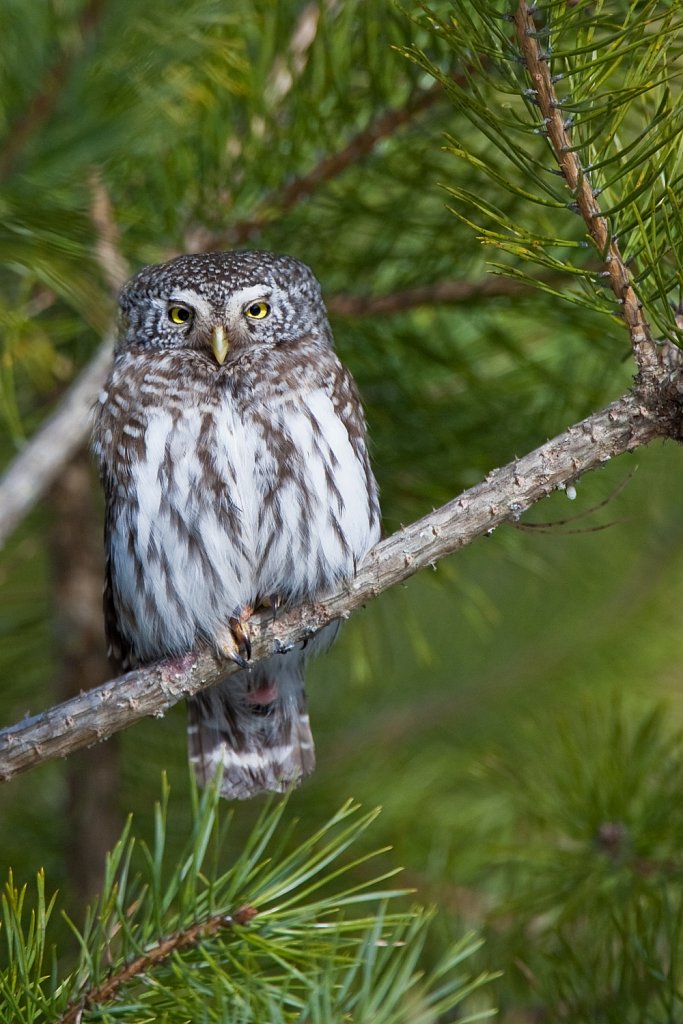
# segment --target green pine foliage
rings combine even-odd
[[[493,756],[482,770],[481,780],[494,781],[506,809],[498,817],[496,835],[489,840],[491,875],[500,886],[500,902],[490,920],[490,940],[500,957],[510,958],[506,977],[532,989],[539,1005],[557,1007],[563,1020],[602,1021],[678,1020],[683,1007],[679,968],[683,951],[683,877],[678,850],[682,823],[678,797],[683,779],[683,735],[669,724],[663,707],[630,708],[617,696],[610,701],[585,699],[564,722],[536,722],[525,731],[527,754],[524,764]]]
[[[683,108],[679,81],[683,16],[679,4],[569,3],[558,1],[539,6],[536,37],[552,74],[557,109],[561,111],[572,152],[576,154],[613,236],[618,237],[625,260],[635,265],[639,295],[653,324],[668,336],[677,331],[671,303],[681,285],[681,243],[679,202]],[[538,97],[511,26],[513,16],[499,4],[453,3],[451,15],[435,21],[429,8],[426,15],[462,68],[462,82],[415,47],[406,53],[441,81],[459,111],[477,130],[477,138],[451,138],[451,153],[473,170],[478,187],[450,186],[455,215],[476,232],[484,245],[514,258],[513,266],[494,257],[491,266],[531,282],[530,274],[518,268],[526,262],[582,284],[583,289],[544,285],[554,296],[584,303],[597,311],[614,313],[614,297],[604,288],[604,266],[596,271],[595,251],[583,256],[575,251],[588,248],[585,225],[576,221],[577,208],[549,141],[547,127],[538,110]],[[520,200],[513,215],[508,203],[500,205],[501,192]]]
[[[140,959],[143,966],[88,1008],[82,1021],[448,1021],[498,1008],[504,1022],[674,1022],[681,1018],[681,697],[683,574],[680,451],[656,446],[580,481],[576,503],[557,493],[521,521],[374,603],[347,625],[336,648],[313,667],[309,689],[319,765],[315,775],[283,804],[219,807],[212,792],[198,798],[186,776],[183,708],[122,735],[118,810],[136,817],[108,861],[101,897],[87,917],[76,905],[70,852],[77,843],[67,789],[72,764],[48,764],[0,789],[0,868],[10,875],[3,902],[0,1021],[57,1021]],[[563,177],[520,50],[516,0],[288,2],[81,0],[24,4],[0,0],[4,53],[0,68],[0,454],[7,463],[91,357],[113,316],[112,271],[203,248],[256,246],[290,253],[309,262],[323,282],[340,354],[356,376],[366,403],[387,533],[626,391],[634,374],[628,336],[598,248]],[[574,154],[627,264],[654,335],[678,342],[682,283],[681,170],[683,4],[678,0],[549,0],[534,7],[535,28]],[[56,638],[50,498],[7,544],[0,565],[0,710],[7,724],[53,703],[65,649]],[[181,941],[195,929],[248,906],[254,918]],[[411,908],[392,880],[395,864],[406,865],[396,884],[414,888],[436,911]],[[166,768],[175,794],[155,807],[160,767]],[[170,956],[153,959],[163,940],[172,940]],[[360,813],[350,795],[382,815]]]
[[[194,790],[191,834],[179,858],[170,863],[165,847],[169,792],[167,784],[156,807],[153,844],[137,841],[129,820],[106,864],[102,895],[80,929],[67,919],[80,951],[73,967],[65,972],[50,950],[50,918],[55,914],[57,897],[46,899],[43,873],[37,877],[35,895],[16,885],[11,873],[2,898],[2,930],[5,943],[5,965],[0,975],[0,997],[4,1018],[19,1024],[86,1021],[243,1022],[270,1022],[350,1020],[386,1024],[431,1024],[463,1003],[488,980],[486,973],[473,978],[463,970],[480,943],[467,936],[451,946],[428,972],[417,968],[432,914],[423,910],[398,908],[401,891],[383,886],[397,871],[349,882],[351,872],[365,868],[378,853],[341,859],[375,819],[377,811],[364,814],[350,800],[334,817],[306,839],[292,842],[294,828],[285,820],[286,801],[265,808],[246,843],[227,861],[231,814],[225,811],[214,785],[199,800]],[[480,1021],[491,1014],[482,1009],[466,1019]]]

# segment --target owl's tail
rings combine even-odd
[[[264,660],[247,671],[234,673],[225,680],[188,701],[188,736],[189,758],[201,786],[213,781],[220,767],[222,771],[221,796],[233,799],[246,799],[265,791],[283,792],[295,786],[315,768],[314,746],[307,713],[303,676],[304,660],[298,651]]]

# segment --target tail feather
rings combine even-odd
[[[221,795],[235,799],[246,799],[264,791],[284,792],[296,785],[315,768],[314,746],[307,712],[303,676],[303,658],[279,655],[255,665],[253,669],[233,674],[224,681],[188,701],[188,736],[189,758],[200,785],[207,785],[222,768]]]

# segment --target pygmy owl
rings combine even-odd
[[[222,766],[222,793],[242,799],[264,790],[281,791],[298,782],[314,768],[314,750],[306,708],[303,674],[307,657],[333,640],[336,623],[308,643],[249,667],[248,618],[254,608],[270,604],[276,609],[322,596],[353,575],[357,564],[380,537],[377,490],[368,459],[365,422],[354,380],[337,358],[318,282],[307,266],[292,258],[256,250],[185,255],[136,273],[121,292],[118,340],[111,374],[98,402],[94,439],[106,500],[105,623],[112,656],[121,668],[179,655],[205,641],[242,669],[189,701],[189,757],[202,785]]]

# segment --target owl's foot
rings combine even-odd
[[[217,637],[217,646],[219,654],[224,658],[234,661],[242,668],[248,668],[248,661],[251,657],[251,641],[248,621],[253,612],[253,607],[249,605],[243,608],[238,616],[233,616],[228,620],[228,624]]]

